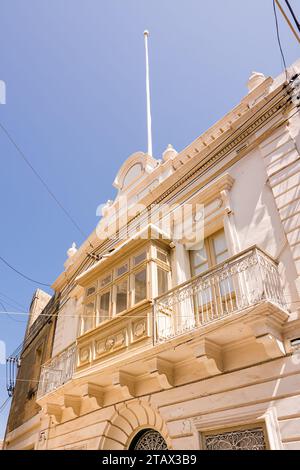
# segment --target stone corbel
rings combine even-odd
[[[148,361],[147,362],[148,371],[150,375],[150,378],[155,378],[162,389],[168,389],[173,387],[174,383],[174,376],[173,365],[169,362],[161,358],[155,358]]]
[[[268,358],[275,358],[280,357],[285,355],[285,349],[280,330],[276,322],[273,322],[271,318],[264,317],[260,318],[256,318],[254,317],[246,322],[256,339],[256,342],[262,345]]]
[[[224,209],[225,211],[228,215],[232,213],[232,211],[230,203],[229,191],[228,189],[224,189],[220,191],[220,195],[223,203],[224,205]]]
[[[219,374],[223,372],[223,368],[221,350],[220,346],[219,346],[210,340],[203,338],[205,339],[200,340],[197,344],[191,345],[191,348],[198,364],[205,369],[207,375],[211,376]]]
[[[100,386],[96,384],[91,383],[87,383],[81,387],[81,394],[82,398],[86,397],[90,399],[94,399],[99,407],[103,407],[104,399],[104,393],[103,387]]]
[[[62,406],[61,406],[58,404],[51,403],[47,403],[45,406],[44,408],[43,406],[44,413],[54,418],[56,422],[56,423],[60,423],[62,418]]]
[[[112,377],[112,383],[114,388],[119,390],[121,392],[122,396],[124,399],[133,398],[135,397],[135,377],[127,373],[120,371],[115,373],[114,373]]]
[[[80,414],[81,405],[82,399],[79,395],[65,394],[64,397],[64,404],[65,408],[71,408],[74,414],[74,415],[79,416]]]

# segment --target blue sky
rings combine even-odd
[[[182,149],[238,103],[247,91],[246,83],[253,69],[275,77],[283,70],[275,33],[272,0],[217,0],[210,2],[197,0],[21,0],[1,0],[0,55],[0,79],[5,81],[7,89],[7,104],[0,107],[0,120],[53,191],[87,234],[97,224],[96,207],[115,195],[112,182],[123,161],[133,152],[146,149],[145,79],[143,29],[150,29],[150,61],[154,154],[158,159],[169,142],[178,150]],[[41,282],[51,283],[62,270],[67,250],[74,240],[78,245],[84,240],[22,160],[0,128],[0,147],[1,169],[0,200],[1,213],[0,254],[18,269]],[[15,310],[15,306],[6,303],[8,295],[27,309],[36,285],[21,278],[0,262],[0,300],[8,310]],[[12,319],[0,313],[0,339],[6,342],[8,354],[22,342],[26,316],[16,316]],[[299,57],[299,46],[278,13],[281,37],[287,63],[291,63]],[[0,405],[6,399],[5,380],[5,366],[0,365]],[[0,438],[4,431],[7,412],[0,414]],[[290,2],[300,16],[300,6],[294,0]]]

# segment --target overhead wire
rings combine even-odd
[[[300,32],[300,24],[290,4],[289,0],[285,0],[285,2],[291,14],[296,25],[299,32]]]
[[[87,234],[82,229],[69,212],[62,204],[46,182],[34,167],[20,147],[15,141],[11,135],[0,121],[0,127],[11,143],[15,148],[21,157],[32,171],[42,184],[45,188],[48,193],[64,213],[74,226],[80,233],[84,238],[87,238]]]
[[[25,308],[24,305],[23,305],[11,297],[6,294],[2,292],[0,292],[0,296],[3,297],[4,297],[9,300],[13,302],[13,303],[19,307],[24,309]]]
[[[4,304],[0,301],[0,305],[3,309],[3,311],[0,311],[1,315],[3,313],[7,315],[8,318],[16,322],[23,323],[27,321],[25,320],[21,320],[13,317],[10,315],[17,314],[15,313],[8,312]],[[21,312],[17,312],[22,314],[24,314]]]
[[[0,407],[0,413],[1,413],[5,410],[6,406],[8,403],[11,397],[9,396],[2,404]]]
[[[300,42],[300,38],[297,33],[290,20],[284,10],[279,1],[280,0],[275,0],[276,3],[282,15],[286,21],[293,34],[298,42],[299,44]]]
[[[4,125],[0,121],[0,127],[9,140],[23,160],[35,175],[44,187],[48,193],[64,213],[69,220],[85,239],[89,238],[88,237],[84,230],[80,226],[54,193],[44,179],[38,172],[9,132]],[[26,275],[17,269],[12,266],[7,260],[0,256],[1,261],[14,271],[19,275],[24,278],[36,284],[42,285],[50,288],[50,284],[38,281]],[[89,245],[94,248],[91,242],[89,240]]]
[[[286,62],[282,46],[280,37],[278,20],[276,6],[275,0],[272,0],[273,4],[273,9],[275,21],[276,33],[277,40],[284,68],[286,79],[288,81],[287,68]]]
[[[50,284],[38,281],[30,277],[18,270],[13,266],[5,259],[1,256],[0,255],[0,260],[7,266],[12,270],[22,277],[29,281],[34,283],[37,284],[48,287],[52,287],[51,286]]]
[[[75,272],[69,281],[68,285],[63,293],[65,297],[64,301],[60,304],[57,315],[58,316],[62,308],[66,303],[69,299],[68,300],[68,295],[73,286],[72,284],[81,268],[86,268],[94,264],[94,260],[91,261],[90,257],[84,259],[76,270]],[[21,344],[14,353],[17,354],[22,350],[23,344]],[[95,248],[93,247],[94,251],[92,252],[94,253],[98,252],[101,247],[102,246]],[[297,111],[292,115],[287,118],[284,122],[286,121],[295,115],[299,110],[298,108]],[[281,90],[276,93],[275,98],[281,91]],[[259,110],[255,112],[255,116],[256,114],[262,110]],[[106,249],[109,248],[109,244],[108,247],[106,245]],[[110,245],[111,247],[112,245],[113,241]],[[249,117],[248,122],[250,119]]]

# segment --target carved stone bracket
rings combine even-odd
[[[249,319],[245,322],[250,328],[252,333],[255,337],[257,342],[262,345],[268,358],[273,358],[280,357],[285,355],[285,351],[284,344],[282,339],[281,330],[281,326],[277,318],[275,319],[270,316],[263,315],[259,317],[257,316]]]
[[[62,418],[62,407],[58,404],[51,403],[47,403],[43,408],[44,412],[48,415],[54,417],[55,421],[58,423],[60,423]]]
[[[222,373],[223,369],[221,352],[221,348],[216,344],[210,340],[204,338],[196,344],[190,346],[194,354],[199,365],[205,368],[206,374],[210,376]]]
[[[174,384],[174,377],[173,364],[161,358],[155,358],[147,361],[147,365],[150,376],[156,378],[159,385],[162,389],[167,389],[171,388]]]
[[[79,395],[65,394],[64,397],[64,404],[65,408],[71,408],[73,412],[76,416],[79,416],[80,414],[81,405],[82,399]]]
[[[87,383],[81,387],[81,393],[83,398],[87,397],[91,399],[95,399],[97,404],[99,407],[103,407],[104,397],[105,392],[104,391],[103,387],[100,386],[96,384],[91,383]]]
[[[119,389],[121,393],[123,398],[126,399],[135,397],[135,378],[133,375],[120,371],[115,373],[114,373],[112,377],[112,383],[115,389]]]

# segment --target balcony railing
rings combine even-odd
[[[150,305],[146,305],[134,313],[129,312],[106,323],[78,338],[77,342],[43,365],[41,373],[38,394],[38,399],[71,380],[77,366],[77,371],[108,360],[117,360],[123,352],[133,350],[142,344],[147,348],[172,339],[183,334],[191,332],[210,323],[230,317],[264,301],[268,301],[285,310],[286,306],[281,286],[280,279],[276,262],[257,247],[253,247],[229,259],[225,262],[186,282],[154,300],[153,312],[149,309]]]
[[[66,349],[46,363],[42,366],[37,396],[39,398],[56,389],[65,383],[69,381],[72,377],[76,367],[76,345],[74,342],[70,347]]]
[[[257,247],[253,247],[229,259],[225,262],[208,271],[173,289],[166,294],[156,299],[154,303],[155,337],[153,342],[158,343],[163,342],[202,326],[234,314],[252,306],[262,301],[269,301],[285,309],[285,303],[276,262]]]

